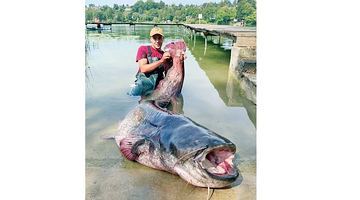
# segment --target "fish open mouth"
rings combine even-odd
[[[221,147],[219,148],[213,149],[206,152],[199,163],[206,172],[212,177],[218,179],[225,179],[223,180],[230,179],[236,179],[239,174],[237,169],[234,165],[233,162],[235,150],[231,148]]]

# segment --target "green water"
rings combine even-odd
[[[119,121],[133,108],[138,104],[139,97],[131,97],[126,94],[137,70],[137,64],[135,58],[138,46],[149,43],[148,33],[152,26],[134,26],[123,25],[113,27],[112,31],[104,31],[100,33],[96,31],[87,32],[86,75],[86,199],[207,199],[207,189],[195,187],[188,184],[179,177],[162,171],[152,169],[124,159],[117,148],[115,142],[102,140],[100,136],[115,133]],[[254,122],[256,124],[255,106],[244,97],[236,82],[228,74],[228,69],[230,58],[230,51],[208,41],[206,51],[204,38],[197,36],[195,41],[191,40],[186,30],[181,27],[173,26],[162,26],[166,37],[164,43],[178,39],[185,39],[188,48],[186,53],[187,57],[185,61],[185,80],[182,92],[183,98],[183,112],[187,117],[229,139],[237,145],[236,162],[242,176],[230,189],[215,190],[211,199],[255,199],[256,138]],[[230,94],[228,89],[230,83],[234,88]],[[228,41],[222,39],[221,43]]]

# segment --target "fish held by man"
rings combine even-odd
[[[159,107],[152,101],[147,101],[141,103],[131,111],[128,114],[121,122],[118,129],[118,133],[114,138],[121,152],[127,159],[138,162],[149,167],[169,172],[178,175],[185,180],[193,185],[201,187],[220,188],[227,187],[237,179],[239,173],[233,161],[236,150],[236,146],[229,140],[198,124],[183,115],[174,114]]]
[[[167,72],[165,78],[160,81],[153,93],[145,98],[145,99],[149,100],[166,101],[170,99],[175,96],[180,95],[183,85],[185,73],[184,64],[184,56],[186,49],[186,45],[184,41],[180,40],[181,41],[171,42],[165,46],[165,51],[169,52],[171,57],[171,63],[168,63],[163,67],[167,68]]]
[[[186,43],[182,40],[177,41],[168,43],[165,47],[165,51],[170,53],[171,60],[163,65],[167,74],[164,79],[160,80],[158,85],[152,93],[148,95],[143,95],[140,102],[152,100],[159,106],[170,110],[176,113],[183,113],[182,107],[183,105],[183,99],[181,93],[184,81],[185,73],[184,64],[184,60],[186,48]]]
[[[156,73],[150,75],[146,75],[138,72],[137,79],[135,83],[128,93],[129,95],[134,96],[141,96],[143,100],[169,101],[171,98],[180,94],[183,85],[184,77],[184,56],[186,49],[186,43],[182,40],[171,42],[165,46],[165,51],[169,53],[171,59],[160,66],[164,71],[163,79],[159,79],[159,75]]]

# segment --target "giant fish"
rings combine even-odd
[[[121,152],[127,159],[138,162],[149,167],[169,172],[178,175],[185,180],[193,185],[201,187],[220,188],[228,186],[235,181],[239,174],[237,169],[233,162],[236,146],[229,140],[198,124],[181,114],[175,114],[159,107],[151,101],[146,101],[141,103],[128,113],[126,117],[119,123],[118,133],[114,138]]]
[[[158,85],[152,94],[147,96],[143,96],[139,105],[129,112],[119,125],[118,132],[113,138],[118,146],[121,152],[127,159],[138,162],[149,167],[169,172],[178,175],[185,180],[193,185],[201,187],[221,188],[229,186],[236,180],[239,175],[238,169],[233,163],[236,147],[231,141],[200,125],[176,111],[167,110],[161,105],[165,102],[169,102],[180,95],[182,89],[184,78],[184,61],[182,55],[186,48],[184,41],[176,41],[165,46],[165,50],[169,51],[172,59],[172,66],[167,71],[166,77],[160,81]]]

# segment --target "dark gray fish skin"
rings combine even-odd
[[[163,170],[180,176],[188,182],[196,186],[205,187],[220,188],[228,186],[235,181],[239,174],[237,168],[232,163],[236,149],[235,145],[231,141],[200,125],[194,122],[190,119],[182,115],[172,113],[164,110],[157,106],[152,102],[143,102],[130,112],[120,124],[118,134],[115,138],[121,152],[127,159],[132,160],[153,168]]]

